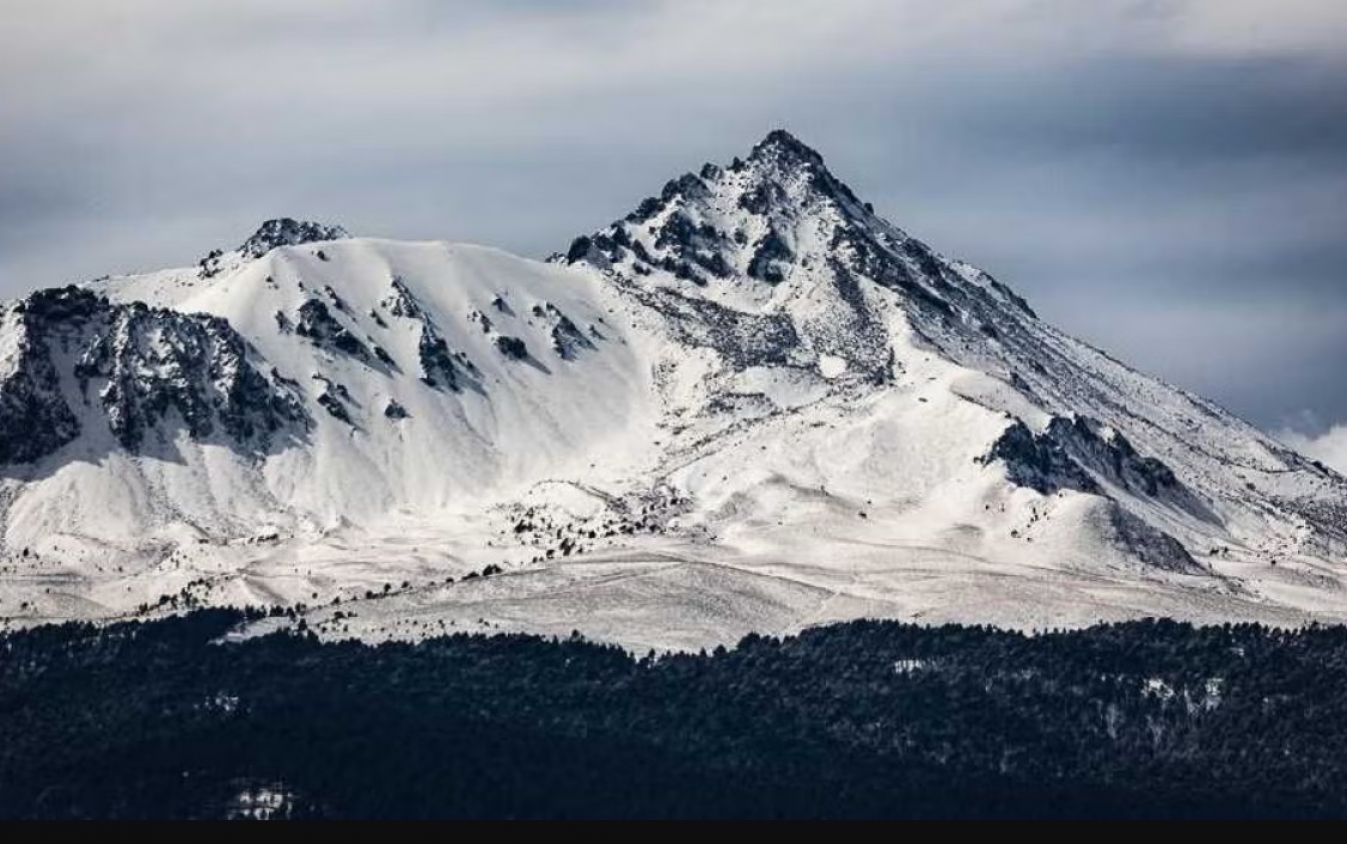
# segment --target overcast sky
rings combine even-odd
[[[1205,394],[1270,430],[1299,428],[1310,450],[1347,438],[1329,430],[1347,417],[1347,4],[1338,0],[1027,0],[759,2],[440,2],[436,0],[232,0],[228,2],[0,0],[0,295],[117,272],[191,263],[210,248],[238,245],[264,217],[288,215],[341,223],[356,234],[477,241],[540,257],[617,217],[679,172],[743,153],[772,127],[784,126],[821,151],[834,172],[893,221],[946,254],[971,260],[1024,292],[1042,316],[1144,369]]]

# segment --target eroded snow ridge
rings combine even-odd
[[[255,630],[301,623],[328,636],[415,637],[457,630],[576,631],[636,647],[698,647],[863,615],[1043,628],[1149,615],[1294,623],[1346,617],[1347,482],[1201,398],[1139,373],[1041,322],[1023,299],[987,273],[943,256],[878,216],[796,138],[777,130],[742,159],[679,176],[629,214],[541,264],[475,245],[351,238],[341,228],[284,219],[267,222],[236,251],[214,250],[198,265],[34,294],[0,312],[1,614],[7,624],[158,613],[208,603],[263,604],[286,609]]]

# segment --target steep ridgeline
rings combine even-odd
[[[957,260],[948,260],[881,218],[827,170],[821,156],[784,131],[774,131],[744,159],[684,174],[608,229],[575,240],[561,261],[600,269],[638,300],[665,316],[670,335],[689,345],[716,350],[729,372],[759,365],[813,369],[831,380],[834,393],[842,384],[865,385],[871,395],[915,384],[920,367],[936,355],[966,371],[949,382],[954,394],[1004,416],[1004,431],[978,457],[981,464],[1002,466],[1010,482],[1046,495],[1069,489],[1117,502],[1131,533],[1151,534],[1137,551],[1151,559],[1158,543],[1169,566],[1192,566],[1186,543],[1198,554],[1230,534],[1268,553],[1304,551],[1340,558],[1347,553],[1347,502],[1341,477],[1275,442],[1206,400],[1143,375],[1041,322],[1025,300],[988,274]]]
[[[1136,372],[1041,322],[1020,295],[982,271],[942,256],[881,218],[796,138],[777,130],[741,159],[681,176],[625,217],[541,264],[478,246],[353,238],[335,225],[270,220],[236,250],[212,250],[194,267],[99,280],[83,288],[40,292],[7,307],[0,330],[1,615],[18,621],[142,612],[202,603],[283,604],[298,609],[319,632],[377,638],[466,628],[585,633],[642,647],[694,647],[861,615],[1043,626],[1156,614],[1285,622],[1346,617],[1347,480],[1281,446],[1209,402]]]

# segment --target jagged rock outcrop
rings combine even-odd
[[[1103,495],[1110,488],[1165,503],[1201,520],[1216,521],[1207,505],[1178,479],[1172,469],[1157,457],[1140,455],[1129,440],[1118,431],[1089,416],[1053,417],[1042,433],[1034,433],[1020,420],[1011,424],[981,459],[984,464],[1002,460],[1011,482],[1048,494],[1064,489]]]
[[[459,367],[454,355],[432,322],[423,318],[418,346],[418,353],[422,381],[431,387],[441,387],[454,391],[460,390]]]
[[[0,322],[8,347],[0,382],[0,463],[11,464],[32,461],[55,451],[79,435],[82,426],[62,395],[60,376],[53,362],[50,341],[60,342],[58,329],[68,320],[76,324],[89,318],[96,306],[91,297],[76,287],[38,292],[8,308]]]
[[[318,299],[308,299],[299,308],[294,329],[295,333],[308,339],[316,345],[357,359],[367,364],[372,364],[375,355],[369,348],[332,314],[326,303]]]
[[[570,318],[554,305],[549,302],[534,306],[532,313],[548,326],[553,351],[564,360],[575,360],[581,352],[594,349],[595,345]]]
[[[391,290],[378,305],[392,316],[415,323],[418,331],[417,356],[421,381],[429,387],[457,392],[462,389],[464,377],[473,373],[474,367],[466,356],[450,348],[439,327],[400,277],[394,276],[390,282]],[[477,313],[484,331],[490,331],[490,323],[483,314]]]
[[[1001,460],[1005,465],[1008,478],[1015,484],[1033,489],[1045,496],[1065,488],[1093,494],[1100,491],[1099,483],[1074,459],[1064,443],[1050,433],[1035,434],[1021,421],[1015,420],[993,444],[991,449],[981,459],[985,464]]]
[[[153,430],[168,435],[168,425],[181,424],[195,441],[218,437],[243,449],[265,449],[276,432],[288,427],[303,426],[308,418],[299,398],[284,385],[263,374],[252,361],[246,342],[222,318],[149,307],[141,303],[115,304],[81,287],[38,292],[11,306],[4,320],[15,341],[0,387],[0,460],[6,463],[25,462],[50,454],[78,435],[95,407],[118,442],[127,449],[139,449]],[[72,408],[62,383],[74,386],[82,404]]]
[[[264,221],[256,232],[238,247],[238,251],[247,258],[260,258],[275,248],[317,242],[345,239],[351,237],[343,227],[283,217]]]
[[[849,361],[849,379],[880,382],[888,375],[889,351],[887,332],[864,293],[860,278],[904,292],[915,306],[947,319],[955,312],[947,297],[945,273],[931,257],[928,249],[876,215],[827,170],[820,155],[784,131],[775,131],[756,146],[746,160],[737,160],[725,169],[712,164],[668,182],[659,196],[648,198],[631,214],[602,231],[575,241],[562,261],[590,264],[646,288],[667,291],[653,303],[678,313],[703,306],[675,304],[668,293],[711,302],[720,309],[713,320],[721,325],[737,325],[736,338],[758,318],[769,319],[746,333],[781,345],[770,352],[759,343],[751,354],[729,353],[740,365],[761,358],[805,364],[810,356],[833,355]],[[690,289],[640,280],[664,272]],[[737,277],[764,283],[763,292],[744,287]],[[717,293],[704,297],[695,291],[704,287]],[[703,331],[708,341],[723,334]]]
[[[526,343],[519,338],[505,335],[497,335],[494,341],[497,348],[501,354],[510,359],[517,360],[525,360],[529,355]]]
[[[346,406],[352,401],[349,391],[345,386],[334,382],[320,374],[313,377],[323,384],[323,389],[316,398],[317,403],[334,418],[353,427],[355,423]]]
[[[380,303],[392,316],[413,319],[424,319],[424,312],[414,296],[401,278],[394,276],[390,283],[391,291]]]

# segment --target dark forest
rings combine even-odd
[[[1347,628],[1318,626],[1288,632],[1252,625],[1197,627],[1169,621],[1141,621],[1030,635],[990,628],[862,621],[813,629],[784,639],[750,635],[731,650],[641,657],[580,639],[459,635],[408,643],[321,642],[308,632],[289,632],[241,640],[226,636],[258,613],[217,608],[149,622],[42,627],[0,635],[0,816],[15,818],[638,818],[1347,817]]]

